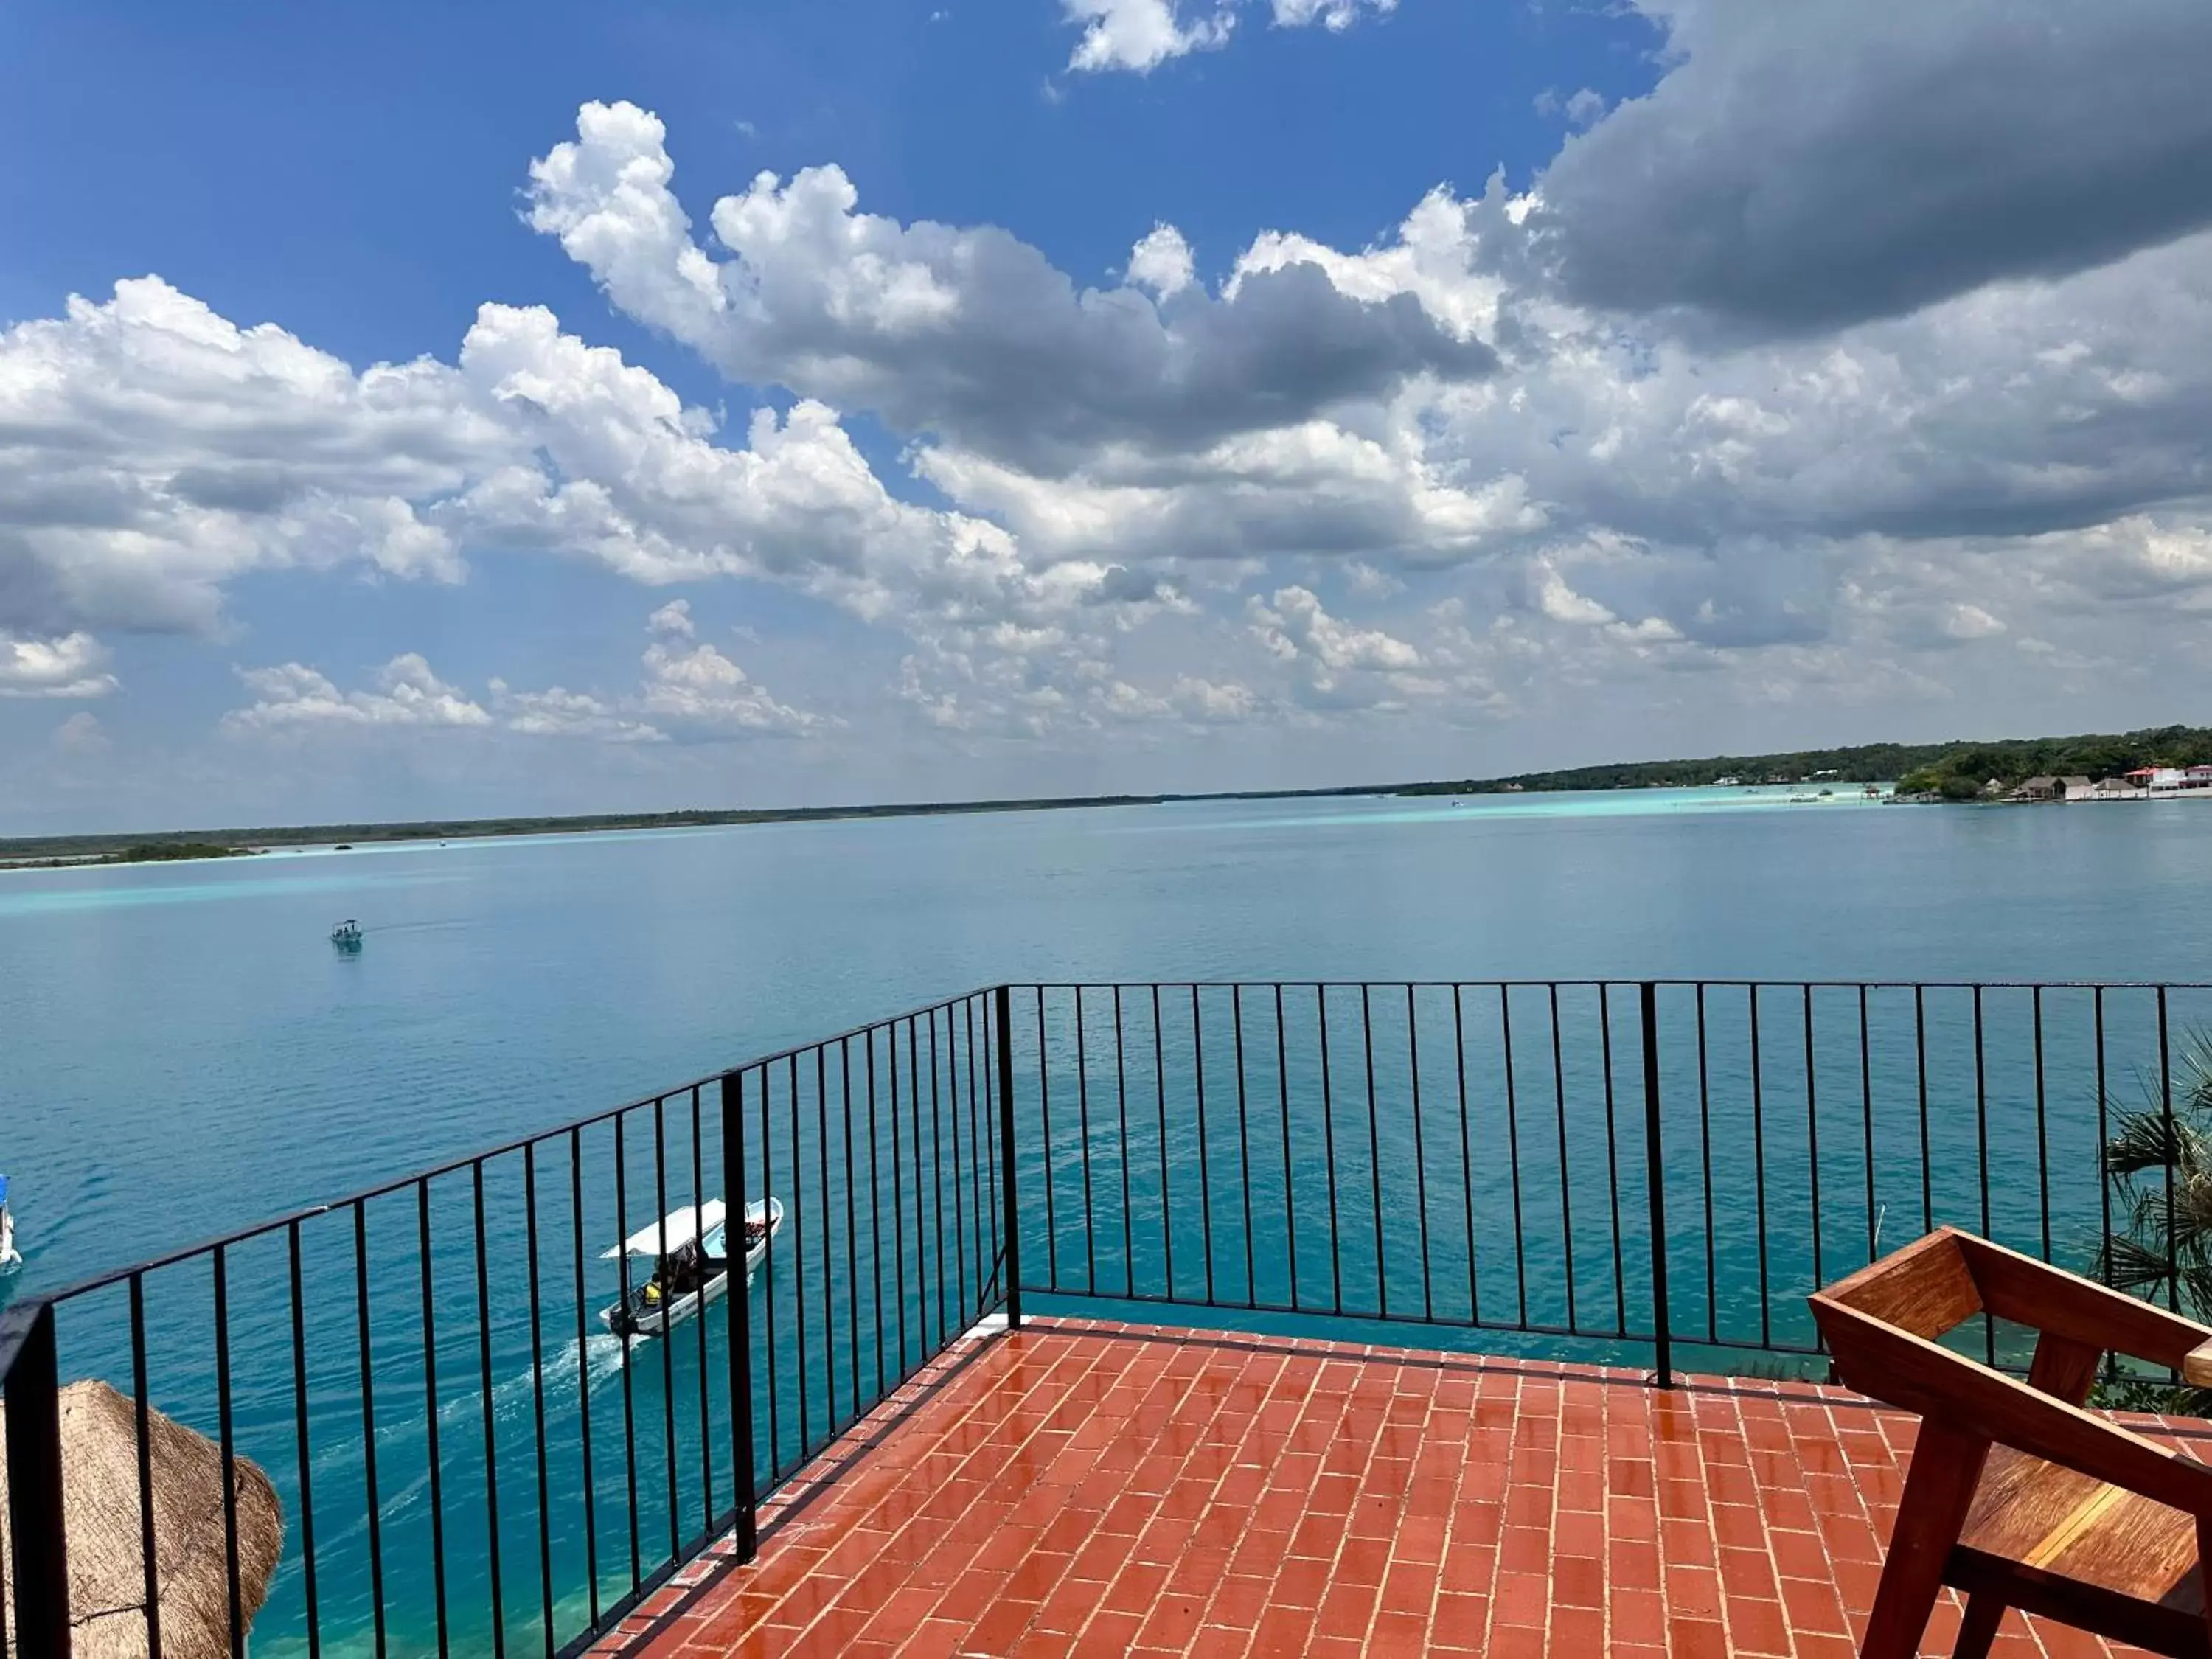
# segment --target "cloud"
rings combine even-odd
[[[1071,54],[1067,67],[1077,71],[1131,70],[1145,74],[1165,61],[1197,51],[1214,49],[1227,44],[1236,17],[1230,4],[1183,22],[1177,0],[1062,0],[1066,21],[1084,26],[1084,33]]]
[[[379,366],[361,375],[275,327],[240,328],[155,277],[121,282],[106,304],[71,298],[64,316],[20,323],[0,337],[0,625],[52,633],[82,626],[206,631],[215,624],[223,582],[251,569],[361,564],[397,577],[451,580],[459,570],[451,540],[414,510],[461,484],[473,459],[497,443],[495,426],[465,401],[453,369],[428,362]]]
[[[261,669],[240,669],[238,675],[256,697],[254,704],[225,715],[225,724],[235,730],[366,728],[469,728],[491,726],[492,715],[458,690],[439,679],[422,655],[411,653],[392,658],[375,675],[375,690],[343,692],[321,673],[296,661]]]
[[[1128,279],[1133,284],[1147,289],[1160,301],[1169,300],[1193,285],[1194,279],[1194,264],[1192,248],[1177,228],[1163,222],[1134,245],[1128,267]]]
[[[1604,116],[1607,106],[1605,96],[1593,89],[1586,87],[1563,97],[1553,88],[1547,88],[1534,100],[1534,107],[1541,115],[1563,117],[1571,128],[1580,130],[1589,127]]]
[[[538,691],[516,690],[497,678],[489,681],[492,710],[506,729],[525,736],[579,739],[623,744],[666,742],[667,734],[650,724],[624,717],[616,706],[588,694],[571,692],[557,685]]]
[[[1279,27],[1292,27],[1319,24],[1332,32],[1340,32],[1351,27],[1366,11],[1385,15],[1395,10],[1399,0],[1272,0],[1273,21]]]
[[[94,636],[82,631],[49,639],[20,637],[0,629],[0,698],[90,698],[104,696],[118,689],[116,678],[102,670],[108,653]]]
[[[651,714],[706,730],[774,735],[796,735],[820,729],[830,722],[777,702],[736,664],[708,643],[678,644],[665,635],[649,645],[645,653],[646,683],[640,706]]]
[[[88,757],[103,754],[112,747],[112,743],[98,718],[88,710],[81,710],[66,717],[55,728],[52,739],[56,747],[70,754]]]
[[[1084,72],[1121,70],[1147,74],[1165,63],[1194,52],[1219,49],[1231,42],[1237,17],[1237,0],[1220,0],[1209,11],[1200,0],[1061,0],[1064,16],[1084,31],[1072,53],[1067,68]],[[1319,25],[1332,33],[1342,33],[1365,14],[1387,15],[1395,10],[1399,0],[1270,0],[1271,22],[1280,28]]]
[[[846,410],[868,410],[897,428],[1043,472],[1073,465],[1102,444],[1165,451],[1294,422],[1341,405],[1384,401],[1417,377],[1480,380],[1497,367],[1489,345],[1453,332],[1407,294],[1349,294],[1318,264],[1294,258],[1243,271],[1232,289],[1213,297],[1193,287],[1164,307],[1139,287],[1081,290],[1035,248],[998,228],[910,223],[858,211],[857,189],[837,166],[809,167],[786,182],[768,173],[714,204],[710,222],[732,258],[717,261],[690,238],[690,222],[669,186],[674,173],[659,119],[632,105],[586,105],[576,137],[532,164],[532,222],[588,268],[618,308],[690,345],[738,381],[776,384]]]
[[[665,743],[674,733],[693,738],[763,735],[797,736],[830,729],[842,722],[783,705],[715,647],[697,641],[688,601],[676,600],[651,613],[640,684],[635,695],[611,699],[556,685],[542,690],[517,689],[497,677],[488,683],[489,708],[438,678],[419,653],[397,656],[378,672],[374,690],[343,692],[321,672],[298,662],[238,672],[257,701],[224,717],[232,730],[436,727],[495,729],[527,738],[575,739],[622,744]]]
[[[1797,335],[1914,309],[2002,278],[2062,276],[2212,224],[2212,110],[2198,71],[2212,57],[2212,9],[2191,0],[1960,0],[1933,7],[1906,0],[1635,0],[1665,37],[1665,73],[1650,94],[1626,100],[1589,132],[1571,139],[1542,175],[1536,226],[1566,295],[1581,304],[1635,313],[1679,307],[1745,333]]]

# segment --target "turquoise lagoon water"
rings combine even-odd
[[[860,1022],[999,980],[2190,979],[2212,976],[2197,921],[2212,884],[2212,813],[2193,805],[2038,811],[1786,805],[1784,792],[1684,791],[1440,800],[1228,803],[279,853],[235,863],[0,874],[0,1163],[11,1176],[26,1267],[9,1290],[61,1284],[393,1177]],[[1117,1057],[1110,1005],[1092,993],[1079,1046],[1073,993],[1046,999],[1053,1178],[1045,1179],[1041,1117],[1024,1117],[1025,1276],[1109,1291],[1120,1281],[1283,1301],[1296,1257],[1300,1304],[1469,1314],[1471,1242],[1492,1318],[1579,1324],[1648,1329],[1649,1239],[1610,1212],[1644,1213],[1632,1006],[1567,991],[1555,1031],[1545,993],[1511,994],[1522,1121],[1502,1118],[1502,1028],[1495,1000],[1454,1007],[1444,992],[1334,997],[1325,1010],[1340,1120],[1314,1117],[1323,1012],[1303,989],[1286,1003],[1279,1064],[1272,998],[1168,997],[1155,1054],[1150,1006],[1127,1007]],[[1993,1229],[2034,1247],[2044,1188],[2077,1236],[2094,1208],[2095,1101],[2086,1000],[2052,995],[2042,1115],[2033,1115],[2027,1003],[1993,994],[1979,1093],[1957,997],[1933,1014],[1931,1156],[1921,1158],[1908,1005],[1875,994],[1864,1087],[1808,1107],[1802,1055],[1857,1079],[1854,993],[1819,993],[1809,1044],[1795,1001],[1761,1010],[1765,1117],[1749,1117],[1745,994],[1715,990],[1705,1071],[1713,1109],[1668,1156],[1678,1329],[1747,1340],[1814,1263],[1762,1240],[1819,1236],[1844,1260],[1877,1227],[1915,1231],[1925,1213],[1973,1223],[1990,1169]],[[386,1650],[432,1651],[433,1510],[444,1530],[456,1648],[487,1645],[485,1422],[500,1457],[504,1634],[521,1651],[540,1641],[531,1351],[512,1162],[489,1174],[492,1390],[483,1395],[466,1175],[432,1194],[441,1492],[432,1505],[419,1341],[420,1262],[417,1197],[404,1190],[368,1209]],[[586,1616],[593,1569],[607,1596],[629,1589],[631,1480],[644,1564],[729,1488],[726,1404],[695,1421],[701,1352],[682,1341],[636,1355],[575,1321],[564,1203],[547,1217],[544,1384],[554,1622],[564,1637]],[[331,1652],[374,1647],[350,1224],[343,1215],[302,1228],[320,1644]],[[842,1378],[874,1370],[873,1315],[935,1318],[922,1287],[841,1303],[884,1235],[814,1226],[806,1191],[845,1097],[805,1078],[773,1109],[807,1160],[791,1182],[792,1249],[754,1292],[761,1318],[832,1306],[839,1328],[802,1419],[789,1373],[763,1441],[787,1453],[830,1427]],[[281,1234],[228,1262],[234,1432],[298,1514],[287,1267]],[[205,1263],[148,1281],[154,1402],[213,1432],[210,1285]],[[592,1308],[614,1290],[596,1249],[655,1215],[650,1129],[629,1146],[627,1214],[613,1214],[611,1136],[582,1146]],[[129,1382],[119,1293],[64,1317],[64,1368]],[[1154,1079],[1195,1073],[1198,1037],[1214,1115],[1203,1136],[1146,1127]],[[301,1649],[306,1601],[295,1528],[256,1650]],[[1668,994],[1669,1102],[1697,1095],[1687,993]],[[2111,1010],[2115,1077],[2155,1043],[2145,1003]],[[664,1126],[673,1203],[690,1197],[688,1105]],[[577,1411],[590,1402],[599,1513],[584,1525]],[[1255,1101],[1293,1095],[1297,1112],[1230,1114],[1240,1035]],[[1803,1170],[1814,1158],[1837,1192],[1815,1230]],[[358,957],[337,956],[324,935],[343,915],[368,930]],[[1337,1195],[1305,1153],[1340,1129]],[[1371,1109],[1359,1060],[1367,1032],[1382,1053]],[[1674,1166],[1704,1155],[1728,1173],[1709,1187]],[[1474,1078],[1468,1133],[1453,1111],[1458,1072]],[[564,1151],[537,1172],[556,1194],[572,1179]],[[1624,1115],[1604,1114],[1607,1036]],[[640,1445],[636,1471],[622,1459],[625,1402]],[[963,1258],[953,1301],[981,1294]]]

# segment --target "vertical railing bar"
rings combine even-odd
[[[711,1528],[714,1520],[711,1419],[705,1293],[708,1275],[703,1218],[704,1169],[701,1085],[694,1084],[690,1090],[690,1103],[694,1234],[701,1260],[701,1304],[695,1321],[703,1529]],[[729,1292],[732,1272],[742,1279],[744,1237],[742,1199],[737,1200],[734,1214],[731,1195],[724,1198],[723,1247],[725,1297]],[[733,1239],[736,1248],[734,1260],[732,1255]]]
[[[1117,982],[1112,988],[1115,1040],[1116,1084],[1121,1195],[1121,1212],[1125,1293],[1134,1294],[1132,1177],[1126,1069],[1126,1045],[1122,987]]]
[[[1699,1100],[1699,1111],[1708,1344],[1718,1342],[1717,1258],[1714,1198],[1714,1169],[1711,1127],[1711,1102],[1706,982],[1700,981],[1695,984],[1695,1000]]]
[[[798,1400],[799,1462],[811,1456],[814,1445],[809,1389],[810,1353],[807,1334],[805,1243],[803,1236],[795,1236],[791,1255]],[[803,1204],[804,1183],[798,1055],[795,1051],[787,1057],[786,1071],[790,1138],[792,1188],[795,1209]],[[896,1048],[893,1044],[893,1079],[896,1090]],[[902,1280],[902,1314],[903,1310],[903,1291]]]
[[[1924,994],[1924,985],[1914,984],[1914,1008],[1916,1067],[1919,1121],[1920,1155],[1923,1216],[1922,1233],[1933,1231],[1932,1180],[1932,1158],[1930,1151]]]
[[[1580,1329],[1577,1309],[1577,1279],[1571,1192],[1570,1166],[1564,1084],[1563,1037],[1559,1004],[1559,985],[1556,981],[1547,982],[1551,1044],[1555,1089],[1555,1103],[1562,1214],[1567,1328],[1573,1332]]]
[[[356,1315],[361,1380],[367,1535],[368,1545],[374,1634],[377,1659],[384,1659],[386,1641],[381,1541],[380,1506],[375,1453],[376,1438],[374,1409],[373,1359],[365,1200],[354,1201]]]
[[[1231,985],[1233,1040],[1237,1091],[1239,1176],[1243,1217],[1243,1237],[1247,1270],[1248,1290],[1245,1300],[1248,1306],[1256,1303],[1255,1260],[1251,1204],[1252,1188],[1249,1138],[1248,1090],[1242,1007],[1242,983]]]
[[[1645,1115],[1646,1172],[1650,1245],[1656,1382],[1660,1387],[1673,1387],[1674,1381],[1672,1362],[1662,1105],[1656,982],[1645,980],[1638,986]]]
[[[1328,1182],[1332,1297],[1331,1312],[1340,1315],[1343,1311],[1340,1229],[1337,1189],[1332,1079],[1329,1052],[1326,984],[1316,985],[1325,1152],[1324,1164]]]
[[[544,1411],[541,1268],[535,1160],[536,1141],[527,1141],[523,1147],[531,1330],[533,1435],[541,1583],[541,1625],[545,1659],[552,1659],[558,1647],[555,1629],[550,1514],[550,1487]]]
[[[1825,1285],[1827,1281],[1823,1265],[1823,1228],[1820,1190],[1821,1177],[1817,1099],[1814,1014],[1811,984],[1801,987],[1808,1118],[1808,1151],[1810,1176],[1813,1278],[1814,1286]]]
[[[2161,983],[2155,991],[2159,1048],[2159,1075],[2164,1146],[2168,1150],[2165,1164],[2164,1232],[2167,1254],[2167,1294],[2170,1311],[2178,1311],[2179,1279],[2178,1249],[2175,1231],[2175,1175],[2177,1140],[2173,1115],[2167,987]]]
[[[940,1346],[950,1339],[945,1267],[944,1191],[944,1132],[939,1054],[938,1043],[936,1010],[929,1011],[930,1101],[932,1201],[929,1233],[935,1247],[937,1267],[935,1275]],[[956,1199],[957,1186],[957,1152],[956,1121],[954,1158]],[[860,1414],[855,1400],[855,1418]]]
[[[1510,1182],[1513,1204],[1516,1309],[1516,1322],[1524,1328],[1528,1322],[1527,1294],[1526,1235],[1518,1139],[1517,1091],[1511,1032],[1511,1005],[1509,988],[1502,981],[1498,986]]]
[[[987,1150],[981,1136],[977,1100],[977,1078],[975,1021],[975,997],[971,995],[963,1004],[963,1022],[965,1027],[969,1139],[969,1238],[975,1258],[976,1297],[969,1310],[971,1316],[979,1316],[986,1296],[986,1258],[982,1241],[984,1192],[978,1181],[986,1166]]]
[[[880,1132],[877,1110],[877,1078],[875,1030],[872,1027],[863,1034],[866,1048],[865,1073],[868,1093],[868,1143],[870,1150],[872,1305],[875,1324],[874,1342],[878,1397],[885,1393],[885,1330],[883,1268],[880,1167]]]
[[[738,1237],[732,1252],[728,1358],[732,1444],[736,1555],[740,1563],[751,1561],[757,1554],[757,1481],[755,1443],[748,1229],[747,1168],[743,1074],[731,1072],[720,1079],[720,1102],[725,1185],[737,1217]],[[769,1193],[763,1185],[764,1220]]]
[[[1611,1033],[1610,982],[1600,981],[1601,1058],[1604,1078],[1604,1101],[1607,1123],[1607,1173],[1613,1252],[1615,1271],[1616,1334],[1626,1337],[1625,1273],[1619,1181],[1616,1096]]]
[[[1282,984],[1279,981],[1273,985],[1278,1067],[1279,1097],[1281,1125],[1286,1247],[1290,1279],[1289,1304],[1293,1308],[1300,1306],[1297,1273],[1296,1217],[1291,1144],[1292,1135],[1287,1074],[1286,1023]]]
[[[840,1038],[841,1112],[842,1117],[845,1155],[844,1184],[847,1220],[849,1379],[856,1418],[863,1414],[860,1403],[861,1396],[857,1237],[857,1162],[854,1151],[849,1036]],[[955,1188],[956,1210],[961,1202],[957,1176]],[[957,1100],[954,1116],[957,1132]],[[947,1010],[949,1029],[951,1012]]]
[[[908,1368],[908,1340],[905,1267],[903,1133],[901,1118],[901,1087],[896,1027],[886,1027],[884,1032],[889,1089],[888,1115],[890,1127],[893,1170],[891,1185],[896,1321],[898,1340],[897,1374],[903,1376]]]
[[[681,1542],[678,1529],[678,1462],[674,1428],[672,1329],[666,1310],[658,1346],[662,1363],[664,1385],[662,1394],[665,1486],[668,1508],[669,1554],[672,1560],[681,1553]],[[656,1239],[659,1248],[655,1266],[656,1274],[664,1273],[668,1249],[665,1096],[656,1096],[652,1103],[654,1155]],[[673,1297],[667,1285],[663,1285],[663,1310],[672,1310]]]
[[[149,1659],[161,1659],[161,1590],[150,1452],[151,1431],[142,1273],[134,1272],[128,1279],[132,1364],[132,1386],[143,1603],[147,1630]],[[295,1356],[304,1351],[298,1316],[299,1296],[295,1243],[294,1290]],[[4,1615],[10,1578],[0,1567],[0,1615]],[[308,1620],[311,1655],[319,1644],[318,1621],[312,1609]],[[302,1556],[312,1575],[313,1555],[311,1532]],[[305,1443],[304,1391],[297,1396]],[[306,1450],[302,1451],[302,1492],[306,1493]],[[302,1511],[311,1516],[310,1506]]]
[[[1434,1307],[1431,1246],[1425,1176],[1425,1140],[1422,1111],[1417,1011],[1414,988],[1410,982],[1405,986],[1407,1026],[1410,1090],[1417,1183],[1417,1206],[1420,1225],[1424,1321],[1434,1322]]]
[[[581,1129],[572,1127],[568,1135],[571,1167],[570,1193],[576,1318],[576,1360],[580,1419],[580,1474],[585,1518],[585,1547],[591,1626],[596,1628],[601,1617],[596,1510],[596,1489],[590,1395],[586,1253],[586,1228],[582,1194]]]
[[[310,1659],[319,1655],[319,1615],[311,1471],[311,1451],[300,1222],[296,1218],[287,1224],[288,1263],[291,1322],[295,1443],[300,1496],[304,1610]],[[132,1275],[134,1351],[142,1318],[137,1295],[139,1275]],[[148,1470],[141,1469],[142,1504],[146,1496]],[[143,1369],[143,1352],[133,1352],[138,1368]],[[150,1609],[155,1596],[149,1596],[149,1627],[154,1622]],[[142,1511],[142,1520],[150,1521],[150,1514]]]
[[[1455,982],[1451,987],[1454,1019],[1455,1057],[1462,1158],[1462,1188],[1464,1203],[1471,1325],[1481,1324],[1479,1273],[1474,1215],[1474,1179],[1472,1163],[1466,1063],[1462,986]]]
[[[1057,1230],[1055,1200],[1056,1176],[1049,1104],[1049,1062],[1045,1024],[1045,990],[1041,985],[1036,989],[1039,1111],[1042,1158],[1042,1176],[1045,1209],[1048,1267],[1046,1283],[1055,1291],[1060,1285],[1057,1262]]]
[[[952,1009],[949,1005],[945,1011],[945,1064],[947,1077],[948,1116],[951,1129],[953,1176],[952,1181],[956,1282],[956,1305],[963,1329],[974,1323],[973,1305],[969,1296],[967,1223],[962,1187],[966,1164],[960,1137],[959,1052]],[[933,1018],[933,1053],[935,1041],[934,1022]]]
[[[995,1012],[995,1025],[1000,1145],[1001,1202],[1004,1218],[1005,1300],[1009,1332],[1022,1325],[1019,1211],[1015,1146],[1015,1089],[1012,1068],[1011,987],[1001,986],[996,990]]]
[[[1200,1182],[1202,1238],[1205,1261],[1206,1303],[1210,1306],[1216,1303],[1213,1239],[1211,1221],[1211,1187],[1208,1128],[1206,1121],[1202,1025],[1199,987],[1194,983],[1190,987],[1197,1136]]]
[[[1759,1310],[1762,1347],[1771,1347],[1771,1313],[1764,1133],[1762,1042],[1759,1020],[1759,987],[1755,982],[1747,988],[1747,1016],[1749,1036],[1758,1253],[1759,1273]]]
[[[1084,988],[1079,984],[1072,988],[1076,1038],[1079,1127],[1081,1140],[1085,1252],[1085,1292],[1096,1294],[1097,1272],[1091,1133],[1088,1105],[1087,1032],[1085,1024]]]
[[[635,1448],[634,1389],[630,1361],[634,1351],[632,1336],[623,1331],[617,1335],[622,1346],[621,1380],[622,1383],[625,1486],[632,1593],[637,1592],[641,1581]],[[613,1119],[617,1193],[618,1283],[622,1304],[627,1310],[631,1296],[627,1188],[627,1127],[629,1114],[627,1109],[617,1113]]]
[[[933,1352],[929,1335],[927,1286],[930,1277],[927,1237],[923,1214],[922,1179],[922,1143],[920,1111],[921,1099],[918,1042],[914,1019],[910,1015],[903,1022],[908,1040],[908,1100],[914,1155],[914,1192],[915,1199],[916,1331],[918,1353],[925,1357]],[[896,1028],[893,1029],[894,1058],[896,1061]]]
[[[483,1432],[489,1589],[494,1654],[504,1655],[504,1613],[501,1577],[495,1420],[493,1389],[488,1262],[482,1158],[471,1161],[476,1279],[479,1341],[481,1405]]]
[[[1164,1037],[1159,983],[1152,982],[1150,987],[1154,1045],[1154,1064],[1161,1188],[1161,1217],[1163,1231],[1166,1294],[1171,1301],[1176,1294],[1173,1267],[1173,1233],[1169,1169],[1168,1127],[1164,1092]]]
[[[245,1659],[246,1649],[237,1507],[236,1462],[228,1306],[228,1246],[218,1244],[213,1253],[215,1364],[217,1385],[222,1504],[224,1528],[227,1606],[231,1659]]]
[[[816,1061],[817,1169],[821,1203],[818,1213],[822,1247],[823,1285],[822,1324],[823,1349],[826,1437],[833,1437],[842,1430],[836,1403],[836,1370],[834,1351],[834,1241],[829,1160],[830,1142],[826,1103],[827,1048],[818,1044],[812,1049]],[[861,1414],[857,1394],[852,1403],[855,1420]]]
[[[18,1659],[67,1659],[73,1649],[66,1527],[66,1474],[64,1459],[55,1304],[48,1299],[26,1299],[3,1313],[15,1350],[8,1376],[8,1428],[4,1455],[11,1497],[6,1527],[13,1577],[6,1557],[0,1555],[0,1626],[4,1626],[8,1585],[16,1585],[14,1628]],[[222,1249],[218,1246],[216,1270],[220,1285]],[[234,1651],[239,1644],[234,1620]]]
[[[2106,1264],[2106,1280],[2110,1285],[2110,1244],[2112,1236],[2108,1079],[2105,1030],[2104,988],[2100,986],[2094,994],[2093,1003],[2098,1115],[2098,1164],[2100,1204],[2100,1258]]]
[[[1866,1260],[1869,1262],[1875,1259],[1878,1235],[1870,1062],[1870,1039],[1869,1029],[1869,988],[1863,981],[1856,988],[1860,1066],[1861,1070],[1863,1164],[1865,1184]]]
[[[1376,1276],[1379,1309],[1383,1317],[1389,1317],[1387,1283],[1387,1254],[1383,1226],[1380,1171],[1379,1123],[1375,1075],[1370,987],[1364,981],[1359,987],[1365,1088],[1369,1109],[1370,1136],[1370,1161],[1373,1229],[1376,1250]]]
[[[771,1486],[784,1474],[780,1414],[780,1366],[777,1362],[775,1273],[777,1227],[771,1223],[763,1243],[763,1271],[767,1281],[763,1299],[765,1310],[764,1330],[768,1377],[768,1411],[769,1431],[769,1466]],[[773,1137],[771,1120],[772,1066],[765,1062],[757,1068],[760,1087],[758,1103],[764,1205],[775,1201],[773,1172]],[[795,1197],[798,1190],[795,1171],[793,1188]],[[872,1054],[872,1034],[869,1037]]]
[[[2032,991],[2039,1217],[2043,1260],[2048,1262],[2052,1255],[2043,1009],[2043,987],[2039,984]]]
[[[1981,1236],[1990,1237],[1991,1224],[1984,1005],[1984,988],[1978,982],[1972,988],[1972,1000],[1976,1116]],[[1983,1316],[1986,1364],[1996,1366],[1995,1322],[1985,1310]]]
[[[423,1324],[422,1328],[428,1487],[433,1544],[434,1603],[440,1658],[443,1659],[448,1649],[447,1591],[441,1490],[441,1456],[436,1377],[436,1345],[429,1182],[427,1177],[416,1182],[420,1281]]]

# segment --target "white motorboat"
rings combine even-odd
[[[600,1310],[601,1323],[611,1333],[629,1340],[659,1335],[690,1319],[727,1292],[730,1277],[726,1204],[720,1199],[680,1208],[635,1232],[621,1246],[604,1253],[603,1258],[653,1264],[642,1282],[633,1281],[625,1298]],[[746,1205],[744,1218],[745,1280],[749,1285],[784,1218],[781,1202],[772,1197]]]
[[[13,1224],[9,1206],[9,1182],[5,1175],[0,1175],[0,1272],[4,1272],[20,1264],[21,1258],[14,1245]]]

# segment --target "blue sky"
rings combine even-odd
[[[16,5],[0,27],[0,830],[1338,782],[1812,742],[2201,720],[2200,610],[2212,584],[2203,419],[2212,402],[2212,129],[2185,70],[2212,43],[2198,7],[2141,0],[2099,8],[1651,0],[1625,6],[1431,0],[860,0],[860,3],[430,8]]]

